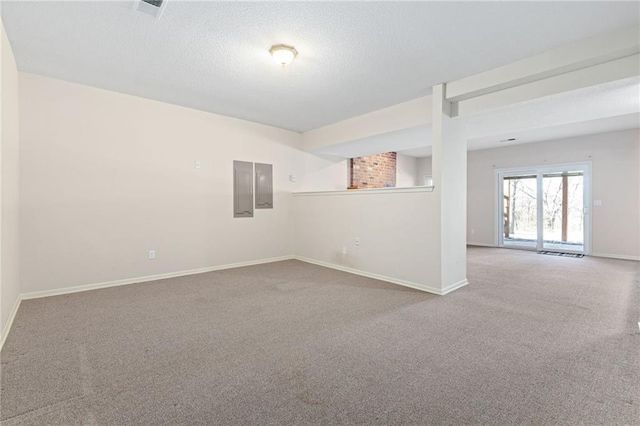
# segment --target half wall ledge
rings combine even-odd
[[[435,187],[433,186],[417,186],[415,187],[400,187],[382,188],[362,189],[340,190],[319,191],[299,192],[294,192],[293,196],[312,196],[335,195],[358,195],[381,194],[396,194],[401,193],[424,192],[433,192]]]

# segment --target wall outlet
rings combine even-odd
[[[290,175],[289,178],[290,182],[295,183],[297,178],[296,179],[296,175]]]
[[[155,250],[149,250],[148,256],[149,260],[154,260],[156,256]]]
[[[360,237],[356,237],[355,240],[356,247],[357,246],[361,245],[360,244]]]
[[[347,248],[348,247],[344,246],[342,248],[342,254],[345,255],[347,254]]]
[[[194,167],[195,169],[199,169],[201,168],[201,164],[200,160],[195,160],[194,163]]]

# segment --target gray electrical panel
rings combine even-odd
[[[255,163],[255,209],[273,209],[273,169],[271,164],[267,164]]]
[[[253,162],[234,161],[233,165],[234,173],[233,186],[234,184],[234,218],[247,217],[253,217]]]

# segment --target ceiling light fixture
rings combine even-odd
[[[290,64],[297,55],[298,53],[294,47],[280,44],[272,46],[269,51],[271,55],[276,62],[283,67]]]

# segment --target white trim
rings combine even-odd
[[[22,299],[21,295],[19,295],[14,305],[3,330],[0,336],[0,351],[1,351],[8,335],[12,326],[14,320],[18,311],[18,309],[21,303]]]
[[[315,260],[300,256],[295,256],[294,258],[301,261],[349,273],[379,280],[411,288],[438,295],[443,295],[467,284],[468,283],[466,279],[447,288],[444,291],[439,289],[422,284],[417,283],[385,276],[339,265]]]
[[[341,190],[322,191],[300,192],[294,192],[293,196],[313,196],[336,195],[358,195],[381,194],[411,193],[414,192],[434,192],[434,186],[416,186],[414,187],[399,187],[381,188],[363,189]]]
[[[294,256],[289,255],[278,257],[237,263],[175,272],[133,278],[104,282],[56,289],[22,294],[21,298],[25,300],[60,295],[105,288],[165,279],[191,275],[215,271],[243,267],[294,259]]]
[[[468,281],[467,279],[463,279],[463,280],[446,287],[441,291],[441,295],[445,295],[470,283]]]
[[[537,230],[536,243],[536,251],[542,251],[544,244],[544,217],[545,219],[544,210],[545,195],[544,188],[544,179],[542,171],[538,170],[536,174],[536,226]],[[583,240],[584,238],[584,229],[583,231]]]
[[[472,246],[487,247],[496,248],[497,246],[493,244],[482,243],[478,242],[469,242],[469,240],[466,244],[468,245],[466,246]]]
[[[494,222],[494,245],[497,247],[503,247],[504,216],[502,204],[503,206],[503,179],[498,171],[494,171],[494,210],[493,214]]]
[[[596,253],[592,253],[591,256],[596,257],[609,258],[625,260],[640,261],[640,256],[636,256],[622,255],[616,254]]]
[[[530,172],[530,174],[534,175],[538,172],[545,173],[558,171],[557,169],[581,167],[582,166],[591,165],[593,161],[589,160],[590,161],[584,161],[560,163],[517,167],[501,168],[496,168],[495,171],[502,173],[506,176],[516,176]]]
[[[583,213],[585,232],[583,244],[583,251],[585,255],[591,255],[592,251],[593,227],[593,214],[592,210],[593,206],[593,196],[592,192],[593,182],[593,174],[592,170],[593,164],[592,160],[585,163],[586,167],[584,172],[586,175],[583,181],[583,196],[586,209],[585,213]]]

